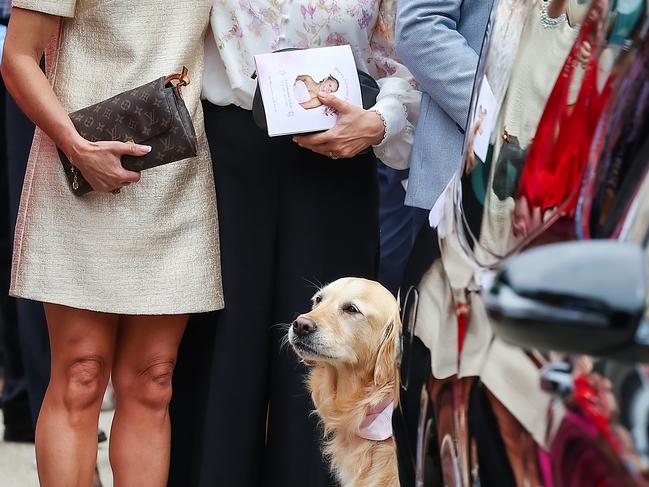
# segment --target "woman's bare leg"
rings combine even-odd
[[[139,316],[135,317],[122,317],[119,328],[112,379],[116,395],[116,406],[110,440],[110,456],[114,477],[115,487],[163,487],[167,485],[170,451],[170,424],[168,408],[171,397],[172,374],[176,361],[177,351],[188,320],[188,316],[169,316],[149,317]]]
[[[107,384],[112,364],[118,324],[118,316],[46,304],[45,309],[50,337],[52,362],[50,382],[42,406],[36,429],[36,454],[41,487],[85,487],[91,485],[97,457],[97,445],[98,423],[103,394]]]

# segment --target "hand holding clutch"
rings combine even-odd
[[[116,180],[127,183],[139,180],[133,173],[196,156],[197,152],[196,134],[189,114],[182,98],[181,88],[190,83],[186,67],[181,72],[169,75],[70,114],[70,118],[80,135],[93,144],[80,147],[78,163],[83,170],[83,174],[74,163],[76,156],[71,154],[73,162],[59,148],[59,156],[72,190],[78,197],[95,189],[102,191],[109,190]],[[121,163],[123,172],[116,163],[116,157]],[[87,173],[93,184],[84,178]]]
[[[123,156],[130,156],[139,157],[144,156],[152,150],[150,146],[111,141],[90,142],[80,137],[80,143],[73,146],[69,159],[78,170],[81,175],[96,192],[118,192],[121,187],[140,181],[140,173],[136,171],[130,171],[124,168],[121,161]]]

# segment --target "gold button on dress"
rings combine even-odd
[[[194,123],[198,139],[198,156],[142,172],[141,182],[123,188],[119,194],[92,193],[81,198],[74,196],[70,190],[54,144],[40,129],[36,131],[25,178],[15,236],[12,276],[10,293],[14,296],[101,312],[144,315],[181,314],[215,310],[224,307],[221,281],[216,200],[210,155],[205,133],[200,96],[203,71],[203,42],[209,19],[212,0],[165,2],[158,0],[14,0],[13,6],[61,16],[60,28],[46,51],[46,70],[54,91],[67,111],[72,112],[181,69],[182,65],[188,66],[191,84],[182,91]]]

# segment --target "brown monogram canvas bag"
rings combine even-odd
[[[118,141],[149,145],[153,148],[150,153],[142,157],[124,156],[121,161],[124,168],[133,171],[140,171],[196,156],[198,151],[195,130],[188,111],[182,98],[181,88],[189,84],[188,70],[184,66],[182,72],[166,76],[86,108],[71,113],[70,118],[81,136],[90,141]],[[59,155],[72,191],[76,196],[82,196],[92,191],[91,186],[63,152],[59,149]]]

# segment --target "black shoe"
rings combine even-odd
[[[5,402],[2,405],[4,425],[4,433],[3,438],[5,442],[33,443],[35,439],[35,430],[32,422],[31,413],[28,402],[25,395],[25,400],[18,398],[14,400]]]
[[[35,435],[33,430],[31,427],[28,429],[21,429],[10,426],[11,427],[5,427],[3,438],[4,442],[27,443],[35,443]],[[103,443],[107,441],[107,436],[104,431],[100,430],[98,433],[98,443]]]
[[[21,443],[35,443],[35,436],[34,429],[30,426],[22,428],[14,426],[5,426],[3,438],[4,442]]]

